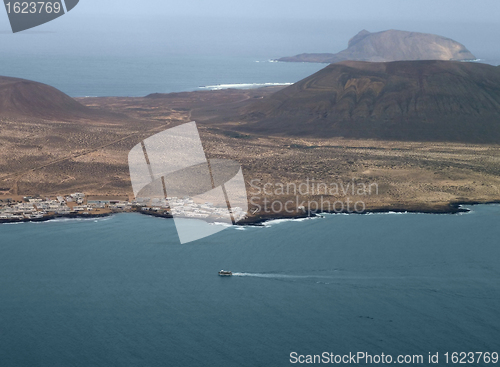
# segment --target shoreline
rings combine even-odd
[[[239,222],[235,225],[246,226],[261,226],[268,222],[278,220],[293,220],[322,217],[322,215],[332,214],[355,215],[384,214],[392,213],[411,214],[425,214],[450,215],[470,212],[470,209],[462,208],[463,206],[490,205],[500,204],[500,201],[489,201],[485,202],[477,201],[462,201],[464,202],[450,203],[445,206],[437,207],[433,209],[429,208],[406,208],[402,207],[386,208],[388,207],[368,209],[362,212],[307,211],[301,214],[293,214],[287,215],[275,213],[250,217]],[[110,217],[116,214],[122,214],[133,213],[167,219],[174,219],[171,214],[142,211],[113,211],[113,212],[94,214],[82,214],[76,213],[72,214],[52,215],[45,216],[41,218],[7,219],[1,219],[0,224],[11,224],[37,222],[46,222],[57,219],[90,219]]]
[[[399,207],[389,208],[385,207],[379,208],[368,209],[361,212],[354,212],[316,211],[307,211],[302,214],[278,215],[271,213],[268,215],[261,215],[257,217],[249,218],[238,223],[238,225],[261,225],[267,222],[277,220],[287,219],[289,220],[319,217],[327,214],[332,215],[336,214],[343,215],[358,215],[381,214],[393,213],[424,214],[438,214],[450,215],[470,212],[470,210],[461,207],[465,205],[483,205],[500,204],[500,201],[483,202],[470,201],[466,202],[452,203],[444,207],[437,207],[433,209],[429,208],[419,208],[421,209]]]
[[[102,218],[110,216],[117,213],[113,212],[108,213],[92,214],[80,214],[76,213],[72,214],[60,214],[62,215],[57,214],[44,216],[40,218],[34,218],[12,219],[0,219],[0,224],[11,224],[20,223],[41,222],[45,222],[57,219],[75,219],[86,218],[91,219],[98,218]]]

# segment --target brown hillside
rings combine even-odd
[[[330,65],[309,77],[251,105],[246,108],[241,129],[257,133],[291,135],[336,136],[414,141],[448,141],[500,143],[500,68],[484,64],[446,61],[406,61],[386,63],[375,63],[348,61]]]
[[[57,89],[48,85],[32,81],[22,79],[0,76],[0,117],[31,117],[62,120],[74,118],[92,118],[101,114],[81,104]]]

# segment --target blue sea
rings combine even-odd
[[[286,63],[263,57],[204,55],[150,55],[146,57],[129,53],[116,55],[38,55],[12,54],[6,53],[0,59],[0,75],[32,80],[50,85],[73,97],[90,97],[117,96],[142,97],[152,93],[164,93],[203,90],[214,90],[224,88],[251,88],[272,85],[288,85],[307,77],[327,66],[327,64],[309,63]],[[478,62],[500,65],[500,59],[483,59]]]
[[[0,226],[0,363],[1,367],[38,366],[197,366],[265,367],[291,366],[290,354],[305,355],[327,352],[341,355],[360,352],[376,355],[423,355],[428,366],[428,354],[440,353],[440,365],[444,365],[444,352],[500,352],[500,346],[500,205],[472,206],[469,213],[450,215],[413,214],[331,215],[318,218],[292,221],[278,220],[261,227],[232,227],[200,241],[180,245],[172,220],[132,214],[122,214],[100,219],[61,220]],[[235,276],[223,278],[216,274],[221,269],[233,270]]]
[[[325,67],[325,64],[305,63],[290,63],[274,62],[268,58],[194,55],[153,55],[146,57],[139,55],[135,56],[130,54],[113,56],[79,55],[39,55],[32,57],[25,55],[3,54],[0,61],[0,75],[27,79],[48,84],[73,97],[104,96],[120,96],[141,97],[153,93],[162,93],[229,88],[245,88],[294,83]]]

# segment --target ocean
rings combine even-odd
[[[445,352],[500,352],[500,245],[500,205],[472,206],[469,213],[449,215],[415,214],[327,215],[322,218],[274,221],[260,227],[232,227],[202,240],[181,245],[171,220],[133,214],[120,214],[100,219],[61,220],[0,226],[0,365],[4,367],[35,366],[270,366],[291,366],[290,354],[305,355],[364,353],[375,355],[422,355],[426,366],[429,354],[439,353],[440,365],[444,365]],[[221,269],[232,270],[236,275],[224,279],[216,274]]]
[[[165,93],[202,90],[213,90],[225,88],[251,88],[269,85],[288,85],[307,77],[327,66],[328,64],[275,62],[271,59],[260,57],[197,55],[150,55],[146,57],[129,53],[117,55],[39,55],[35,57],[21,54],[3,54],[0,63],[0,75],[32,80],[50,85],[73,97],[101,97],[105,96],[142,97],[152,93]],[[481,62],[496,65],[500,65],[500,58],[478,60]]]
[[[111,55],[103,56],[40,55],[33,57],[24,55],[4,54],[0,61],[0,75],[28,79],[50,85],[73,97],[127,96],[132,97],[142,97],[152,93],[162,93],[229,88],[245,88],[294,83],[325,67],[325,64],[272,62],[270,59],[253,57],[204,56],[196,55],[187,56],[173,55],[162,56],[152,55],[145,57],[141,55],[134,56],[130,54],[115,56]]]

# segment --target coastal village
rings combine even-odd
[[[189,197],[181,198],[174,197],[170,198],[138,198],[132,201],[113,199],[97,199],[87,196],[83,193],[73,193],[66,196],[49,197],[45,198],[28,196],[16,199],[8,198],[0,198],[0,223],[6,223],[24,221],[42,221],[60,217],[92,217],[109,215],[114,213],[129,212],[137,212],[145,214],[169,218],[173,216],[177,217],[203,219],[216,221],[228,219],[228,208],[219,208],[208,202],[198,203]],[[238,221],[247,215],[240,207],[232,209],[233,217]]]

